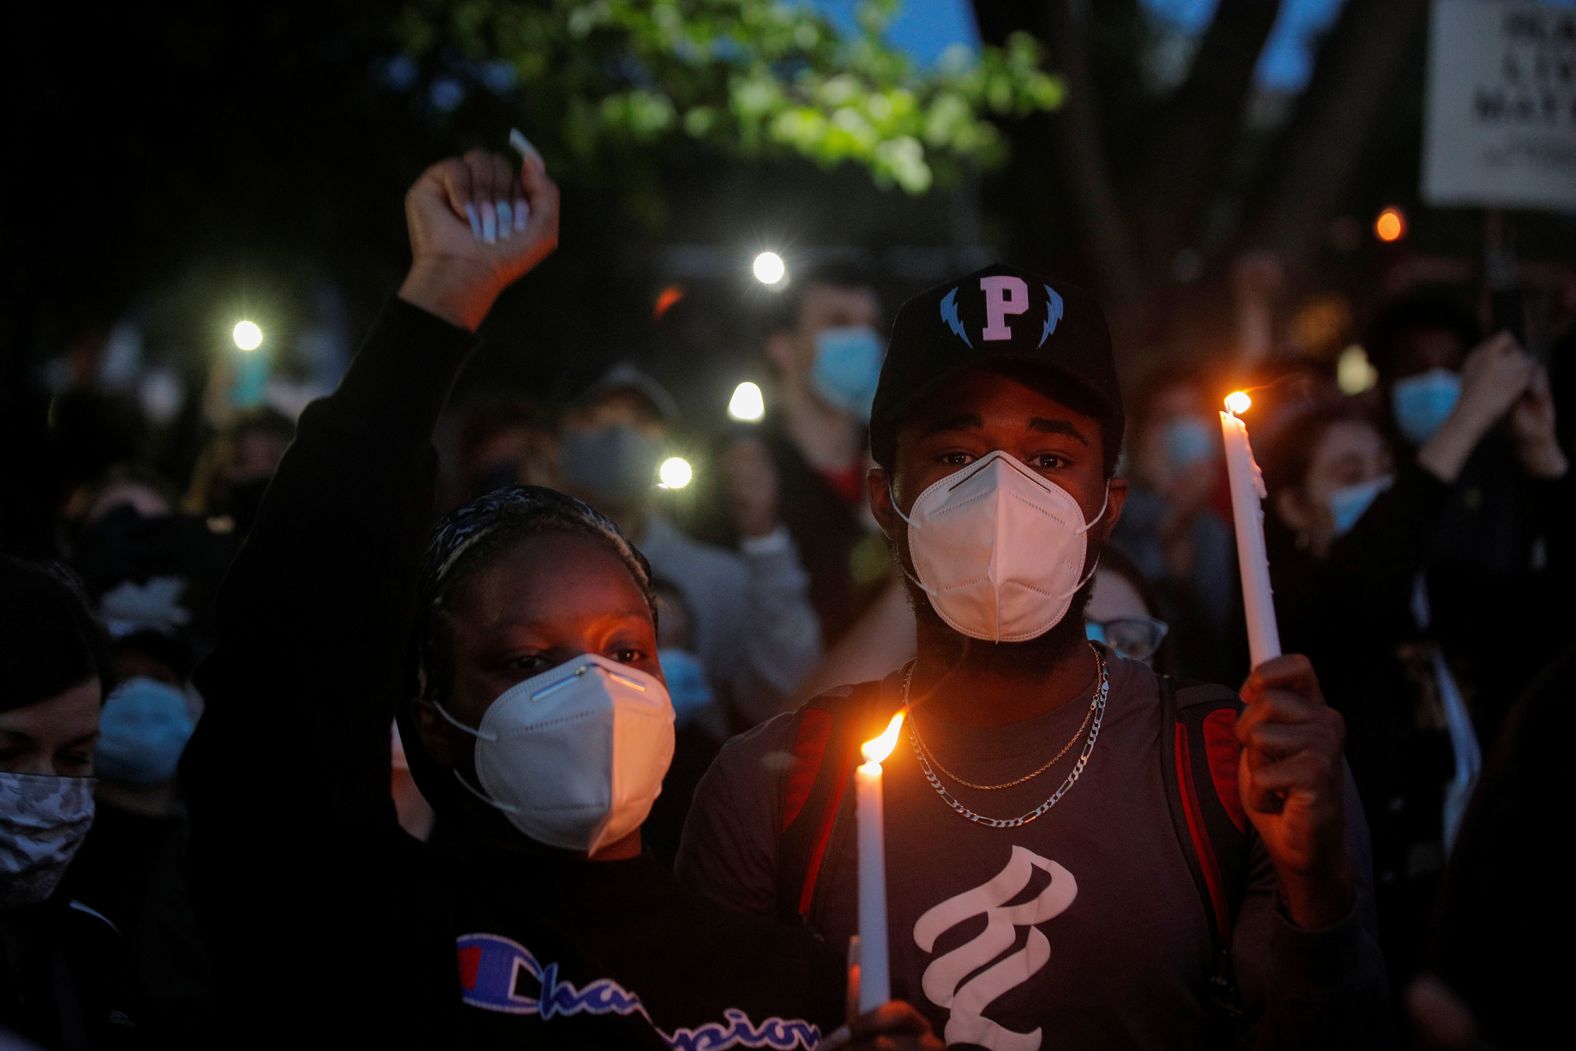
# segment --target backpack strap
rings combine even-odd
[[[1243,704],[1234,692],[1221,686],[1175,681],[1167,675],[1160,678],[1165,717],[1163,724],[1172,727],[1171,747],[1163,747],[1164,779],[1173,821],[1209,923],[1215,962],[1209,985],[1212,1022],[1223,1034],[1242,1016],[1241,1002],[1232,971],[1230,949],[1234,920],[1247,890],[1249,853],[1248,828],[1238,786],[1238,767],[1241,748],[1233,730]]]
[[[804,922],[810,917],[820,876],[859,758],[859,744],[877,735],[900,705],[899,672],[883,680],[836,688],[809,700],[795,715],[789,766],[785,778],[779,836],[777,887],[779,916],[790,922]]]

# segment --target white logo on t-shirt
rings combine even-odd
[[[1036,927],[1068,909],[1077,895],[1076,880],[1067,869],[1016,845],[1006,868],[986,883],[942,902],[920,916],[914,927],[914,941],[923,952],[930,953],[940,934],[982,913],[986,918],[986,928],[972,940],[934,959],[922,974],[922,990],[933,1003],[950,1011],[944,1034],[946,1043],[979,1045],[997,1051],[1037,1051],[1041,1041],[1041,1029],[1026,1033],[1012,1032],[982,1016],[986,1007],[1000,996],[1026,982],[1047,965],[1050,957],[1050,943]],[[1036,868],[1051,875],[1051,882],[1032,900],[1006,908],[1004,904],[1023,894]],[[1029,927],[1026,946],[989,966],[1000,954],[1013,947],[1017,927]]]

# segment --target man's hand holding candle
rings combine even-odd
[[[1246,706],[1237,721],[1236,734],[1243,747],[1239,765],[1239,789],[1245,810],[1271,855],[1288,915],[1300,928],[1323,929],[1339,923],[1352,909],[1356,889],[1345,844],[1343,739],[1344,722],[1340,714],[1326,704],[1311,662],[1303,655],[1284,655],[1267,660],[1254,669],[1240,691]]]

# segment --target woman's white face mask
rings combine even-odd
[[[997,450],[932,484],[917,497],[908,514],[897,512],[908,524],[908,544],[918,583],[943,621],[967,637],[996,642],[1024,641],[1045,634],[1065,617],[1073,597],[1094,572],[1084,573],[1088,530],[1104,516],[1109,498],[1109,483],[1100,512],[1087,523],[1075,497],[1003,450]]]
[[[444,719],[475,738],[475,766],[479,787],[470,785],[457,770],[455,775],[470,792],[503,812],[510,822],[530,839],[546,845],[591,854],[639,829],[658,795],[674,751],[674,708],[660,680],[635,668],[588,653],[516,684],[491,703],[476,729],[463,724],[438,705]]]

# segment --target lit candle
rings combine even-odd
[[[859,1008],[861,1015],[891,1000],[887,924],[886,885],[884,859],[883,774],[881,764],[895,746],[904,715],[900,710],[878,738],[864,743],[860,749],[866,761],[855,769],[856,791],[860,973]]]
[[[1252,664],[1256,667],[1281,653],[1264,538],[1262,501],[1266,495],[1262,474],[1254,458],[1245,425],[1238,415],[1251,407],[1251,400],[1245,392],[1235,391],[1225,399],[1226,410],[1220,414],[1230,484],[1236,540]]]

